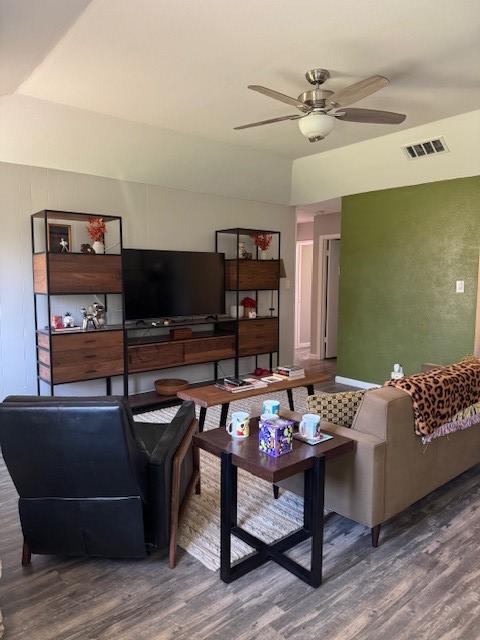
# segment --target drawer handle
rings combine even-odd
[[[85,358],[86,359],[90,359],[95,358],[98,356],[95,354],[89,354],[84,356]]]
[[[86,342],[84,343],[89,344],[93,344],[97,341],[94,339],[88,339],[84,341]]]
[[[88,369],[90,370],[86,370],[85,373],[89,374],[90,373],[95,373],[98,371],[95,369]]]

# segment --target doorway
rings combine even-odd
[[[296,303],[295,307],[296,311],[295,324],[295,349],[310,349],[311,341],[311,308],[312,288],[311,284],[312,280],[313,262],[313,240],[297,241],[296,253]]]
[[[341,242],[339,233],[319,237],[318,279],[320,296],[319,333],[320,342],[319,347],[319,354],[321,359],[336,358],[337,354],[338,310],[340,267],[340,256]]]

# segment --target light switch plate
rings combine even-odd
[[[457,280],[456,283],[456,293],[464,293],[464,281],[462,280]]]

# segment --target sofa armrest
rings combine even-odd
[[[382,522],[384,518],[384,480],[386,445],[385,441],[371,434],[361,432],[322,421],[322,430],[333,435],[342,435],[355,441],[354,452],[326,461],[325,506],[333,511],[367,526],[372,527]],[[283,487],[303,496],[303,473],[278,483]]]

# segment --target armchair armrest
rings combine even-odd
[[[195,415],[195,407],[193,402],[184,402],[171,422],[167,424],[134,422],[133,428],[138,445],[143,449],[148,458],[148,468],[149,500],[152,506],[150,527],[152,540],[158,548],[170,547],[170,565],[174,567],[179,516],[186,500],[196,485],[199,489],[199,457],[192,447],[193,436],[198,427]]]

